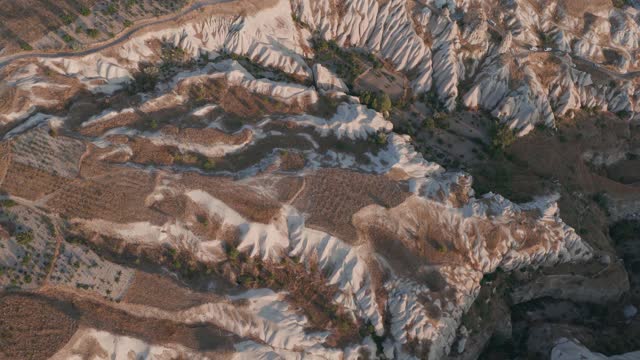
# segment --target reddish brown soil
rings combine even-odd
[[[203,324],[185,325],[166,320],[136,317],[125,312],[111,307],[106,303],[87,297],[80,296],[75,292],[66,290],[60,291],[53,289],[46,289],[43,293],[42,297],[45,302],[57,303],[64,307],[66,313],[72,313],[79,326],[95,328],[117,334],[134,337],[153,344],[177,343],[196,350],[211,351],[228,351],[232,349],[232,344],[239,340],[236,336],[211,325]]]
[[[90,136],[94,137],[98,136],[111,129],[119,127],[127,126],[135,123],[141,120],[142,118],[138,113],[134,112],[130,113],[125,113],[114,117],[108,120],[104,121],[100,121],[81,128],[79,129],[79,133],[86,136]]]
[[[280,179],[274,186],[277,194],[277,200],[283,202],[288,202],[292,200],[295,195],[296,195],[303,185],[304,179],[301,177],[288,176]]]
[[[595,0],[586,2],[579,0],[563,0],[559,2],[559,6],[563,7],[568,12],[570,16],[581,18],[585,12],[597,12],[611,8],[612,4],[611,0]]]
[[[107,159],[116,162],[124,162],[131,161],[135,163],[144,164],[172,165],[174,159],[174,154],[177,153],[176,149],[170,146],[158,146],[147,139],[138,137],[132,138],[122,135],[108,137],[108,140],[116,144],[127,144],[131,149],[134,156],[121,156],[118,158]]]
[[[127,291],[123,300],[123,302],[135,304],[140,304],[159,308],[172,311],[176,311],[199,305],[208,302],[213,302],[219,300],[212,294],[199,293],[191,290],[171,279],[166,276],[141,271],[137,271],[133,282]]]
[[[30,42],[37,40],[48,32],[56,29],[64,24],[60,16],[65,13],[78,14],[81,6],[91,7],[95,2],[94,0],[66,0],[58,1],[36,0],[15,1],[7,0],[1,0],[0,7],[4,10],[0,14],[0,41],[15,49],[19,49],[19,44],[21,41]]]
[[[262,95],[251,92],[244,87],[236,86],[229,86],[226,80],[222,79],[211,79],[205,82],[197,84],[179,84],[177,92],[182,95],[187,95],[197,103],[217,103],[227,113],[245,119],[254,120],[268,114],[301,114],[310,102],[310,99],[299,104],[287,104],[281,101]]]
[[[6,294],[0,298],[0,359],[6,360],[23,359],[46,359],[51,356],[69,340],[77,329],[78,325],[71,308],[68,304],[61,304],[45,300],[32,296],[20,294]]]
[[[47,206],[56,212],[68,217],[74,217],[86,219],[92,219],[96,218],[121,223],[126,223],[138,221],[150,221],[157,224],[164,223],[164,216],[146,207],[145,202],[147,196],[153,189],[155,185],[155,175],[141,170],[125,168],[114,168],[112,172],[98,178],[87,180],[77,180],[63,187],[47,201]]]
[[[16,196],[31,200],[35,200],[59,190],[72,182],[62,177],[54,175],[42,170],[30,166],[15,162],[11,162],[1,185],[2,190]]]
[[[273,199],[261,194],[245,185],[235,183],[229,179],[220,177],[209,177],[203,176],[193,173],[186,173],[183,177],[182,182],[187,188],[204,190],[216,198],[222,201],[244,217],[251,221],[267,223],[279,212],[281,205]]]
[[[188,143],[207,145],[215,145],[219,144],[236,145],[247,142],[251,135],[251,131],[248,129],[244,129],[238,134],[231,135],[214,128],[180,128],[170,125],[162,128],[161,133],[172,136],[181,141]]]
[[[354,243],[357,239],[356,230],[351,221],[352,215],[364,207],[373,204],[377,204],[388,208],[397,206],[405,200],[409,194],[402,189],[397,183],[384,176],[367,174],[338,169],[323,169],[305,178],[306,184],[304,190],[293,204],[300,210],[310,215],[306,222],[308,226],[319,228],[345,241]]]
[[[305,164],[305,159],[303,154],[299,152],[295,151],[285,151],[280,154],[281,165],[280,163],[280,169],[284,171],[295,171],[303,169]]]

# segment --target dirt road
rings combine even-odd
[[[233,0],[199,0],[176,14],[169,15],[156,19],[145,20],[137,23],[128,30],[105,42],[93,45],[91,48],[78,51],[62,51],[56,52],[40,51],[32,51],[9,55],[0,58],[0,68],[5,66],[14,61],[27,58],[37,57],[46,58],[69,57],[75,57],[84,56],[101,51],[108,48],[122,43],[127,40],[133,35],[145,28],[177,20],[181,17],[205,7],[219,3],[228,2]]]

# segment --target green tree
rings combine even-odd
[[[436,123],[434,119],[431,117],[427,118],[426,118],[423,123],[424,128],[431,130],[435,128],[436,127]]]
[[[497,128],[494,133],[492,140],[492,147],[496,150],[503,151],[513,143],[517,139],[512,129],[505,125],[501,124]]]
[[[390,97],[385,93],[383,93],[379,98],[379,102],[380,110],[378,111],[385,112],[386,112],[390,111],[392,107],[392,103]]]
[[[380,105],[377,97],[371,101],[370,107],[375,110],[378,111],[380,110]]]

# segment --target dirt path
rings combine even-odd
[[[156,19],[143,20],[129,29],[129,30],[118,35],[109,41],[101,43],[95,44],[90,49],[78,51],[63,51],[55,52],[35,51],[8,55],[0,58],[0,69],[14,61],[27,58],[38,57],[46,58],[69,57],[77,57],[84,56],[98,52],[122,43],[130,38],[130,36],[148,27],[174,21],[185,15],[210,5],[214,5],[219,3],[228,2],[234,0],[201,0],[196,2],[187,8],[176,14],[170,15]]]
[[[52,273],[59,255],[61,246],[64,240],[61,232],[57,222],[59,218],[50,216],[38,208],[38,203],[25,199],[17,197],[12,197],[13,200],[22,205],[27,207],[33,211],[41,216],[48,217],[51,221],[54,227],[56,242],[54,253],[52,257],[44,279],[41,284],[41,288],[46,286]]]
[[[289,205],[293,204],[295,201],[304,190],[306,185],[306,178],[303,176],[302,178],[303,182],[299,189],[298,190],[286,204]]]
[[[48,283],[52,272],[55,267],[55,264],[59,256],[61,244],[62,244],[63,240],[61,232],[55,219],[51,219],[54,227],[56,242],[55,250],[48,268],[44,279],[41,286],[46,286]]]

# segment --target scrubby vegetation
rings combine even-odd
[[[612,2],[614,7],[621,8],[628,6],[631,6],[631,4],[630,0],[613,0]]]
[[[32,242],[33,240],[33,231],[29,230],[21,232],[20,232],[15,236],[18,243],[22,245],[26,245]]]
[[[334,304],[337,288],[329,285],[324,273],[314,261],[301,262],[298,257],[284,258],[280,262],[264,261],[258,258],[253,258],[241,252],[233,244],[226,244],[227,261],[217,264],[204,264],[197,261],[188,253],[171,248],[167,248],[162,256],[163,262],[186,279],[194,279],[204,274],[209,277],[215,274],[222,276],[236,285],[246,288],[270,288],[276,291],[285,290],[289,293],[288,300],[295,306],[301,309],[311,322],[312,326],[333,330],[333,334],[329,342],[335,344],[345,344],[361,336],[367,336],[371,330],[364,324],[356,323],[345,310]]]
[[[609,233],[611,237],[617,244],[621,244],[625,242],[632,241],[636,241],[640,240],[640,221],[636,220],[622,220],[617,222],[610,226]]]
[[[158,67],[152,64],[147,63],[143,63],[139,65],[139,71],[133,74],[133,79],[128,85],[127,89],[130,94],[135,94],[143,92],[149,92],[154,90],[159,78],[159,71]]]
[[[382,113],[389,112],[392,108],[392,103],[390,97],[385,93],[372,93],[368,91],[364,91],[360,96],[360,102],[377,111]]]
[[[14,206],[17,204],[14,200],[10,199],[3,199],[1,200],[0,201],[0,206],[4,208],[9,208]]]
[[[98,38],[100,34],[100,32],[98,29],[94,28],[87,28],[85,31],[87,35],[88,36],[94,39]]]
[[[388,141],[388,137],[387,133],[381,131],[377,131],[376,133],[370,136],[369,140],[374,143],[382,146],[386,145]]]
[[[419,99],[429,108],[435,113],[440,112],[445,112],[446,110],[445,105],[434,90],[423,93]]]
[[[33,50],[32,46],[26,42],[24,41],[20,41],[20,47],[22,50],[29,51]]]
[[[508,147],[515,142],[516,136],[512,129],[507,126],[503,124],[497,124],[492,130],[492,137],[491,144],[493,152],[502,152]]]
[[[133,74],[133,80],[129,83],[128,90],[132,95],[140,92],[148,92],[153,90],[159,80],[169,78],[179,71],[179,69],[194,65],[194,61],[186,52],[183,48],[175,46],[169,43],[163,43],[161,46],[161,54],[159,64],[145,62],[139,64],[138,72]]]

